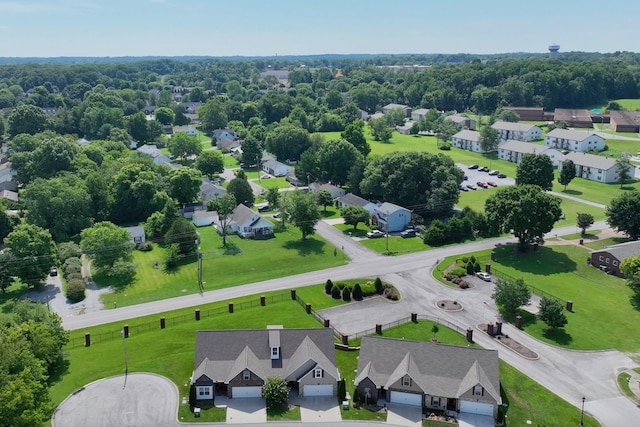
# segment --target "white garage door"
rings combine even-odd
[[[422,394],[408,393],[395,391],[391,391],[391,403],[397,403],[415,406],[422,406]]]
[[[472,402],[466,401],[460,401],[460,412],[470,413],[480,415],[484,415],[493,416],[493,405],[485,403]]]
[[[232,398],[251,398],[262,397],[262,387],[233,387],[232,392]]]
[[[332,396],[333,392],[333,385],[304,385],[303,390],[303,396],[307,397],[312,396]]]

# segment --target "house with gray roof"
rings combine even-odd
[[[403,207],[388,202],[384,202],[379,206],[375,206],[372,218],[372,222],[380,227],[384,231],[389,233],[403,231],[411,222],[411,211]]]
[[[273,236],[273,229],[274,225],[259,214],[243,204],[239,204],[230,215],[226,228],[226,233],[235,233],[244,238],[267,238]],[[222,224],[219,221],[216,225],[219,233],[223,232]]]
[[[371,336],[362,337],[355,384],[359,394],[363,399],[375,402],[379,399],[383,399],[387,402],[418,406],[427,410],[438,410],[455,413],[460,412],[497,417],[498,407],[501,403],[499,374],[498,351],[399,339]]]
[[[412,108],[407,105],[401,104],[391,103],[382,107],[382,113],[385,114],[394,109],[398,109],[402,110],[405,116],[406,117],[411,118]]]
[[[411,120],[416,121],[418,121],[422,119],[429,111],[429,109],[423,108],[418,108],[420,109],[413,110],[411,114]]]
[[[123,228],[130,234],[130,242],[135,244],[137,246],[145,242],[146,240],[146,234],[144,228],[141,226],[132,226]]]
[[[263,162],[262,166],[262,170],[266,173],[276,177],[282,177],[287,175],[291,170],[290,166],[289,166],[274,159],[270,159]]]
[[[348,206],[358,206],[362,207],[368,211],[371,217],[374,213],[374,210],[379,204],[365,199],[352,193],[348,193],[341,196],[336,199],[336,208],[342,209]]]
[[[628,257],[640,255],[640,241],[631,241],[610,246],[600,250],[593,251],[590,257],[590,261],[592,265],[617,276],[624,277],[624,276],[620,269],[620,264]]]
[[[565,156],[559,150],[541,145],[517,140],[508,140],[498,147],[498,156],[500,159],[520,164],[523,155],[528,153],[533,154],[543,154],[548,156],[551,160],[554,167],[558,167],[559,163],[563,161]]]
[[[565,150],[586,152],[587,151],[600,151],[604,150],[605,144],[604,138],[593,132],[556,128],[545,135],[545,145],[549,147]]]
[[[467,129],[463,129],[451,137],[451,142],[452,146],[463,149],[479,153],[484,153],[487,152],[481,148],[480,139],[481,133],[476,131]]]
[[[314,183],[309,184],[309,192],[313,193],[324,190],[329,192],[334,200],[346,194],[346,190],[339,187],[330,183],[312,182]]]
[[[445,116],[444,120],[451,121],[457,125],[470,130],[475,130],[476,126],[475,120],[473,120],[461,114],[452,114],[454,115]]]
[[[228,192],[225,188],[217,184],[215,184],[204,178],[200,187],[199,195],[202,201],[205,205],[210,200],[214,200],[223,196]]]
[[[516,140],[528,142],[540,139],[542,138],[542,131],[539,127],[532,124],[497,121],[491,127],[499,132],[501,142],[502,141],[511,140]]]
[[[576,169],[576,176],[579,177],[599,182],[610,183],[617,182],[619,166],[615,158],[601,156],[580,152],[571,152],[565,155],[565,160],[572,160]],[[633,164],[629,163],[629,173],[630,177],[634,177],[636,168]],[[559,171],[562,171],[562,162],[559,165]]]
[[[278,325],[256,330],[227,330],[197,331],[194,369],[190,384],[195,388],[196,401],[214,401],[216,396],[224,396],[230,398],[262,397],[262,388],[268,377],[277,377],[285,379],[291,388],[298,391],[300,396],[335,396],[337,392],[337,382],[340,377],[337,369],[333,335],[330,328],[304,329],[287,329]]]

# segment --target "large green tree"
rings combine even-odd
[[[324,211],[326,212],[327,205],[328,206],[329,206],[333,204],[333,197],[329,191],[327,190],[321,190],[315,193],[316,200],[319,206],[323,206]]]
[[[57,178],[51,178],[47,180],[39,178],[30,183],[23,192],[23,199],[27,211],[26,218],[27,222],[49,230],[55,241],[67,241],[79,234],[81,230],[92,225],[91,199],[84,181],[72,174]]]
[[[155,119],[164,125],[169,125],[173,122],[175,115],[174,111],[168,107],[159,107],[154,111]]]
[[[539,311],[538,316],[547,326],[549,330],[555,330],[564,327],[567,323],[567,319],[564,313],[564,307],[556,298],[542,297],[539,306]]]
[[[631,174],[631,165],[628,159],[617,159],[616,162],[617,171],[616,174],[616,182],[620,185],[621,189],[623,185],[629,182],[634,178]]]
[[[196,137],[183,132],[177,132],[169,138],[168,148],[171,154],[175,157],[185,159],[191,156],[198,156],[202,151],[202,146]]]
[[[355,146],[343,139],[324,141],[318,148],[316,154],[318,167],[320,171],[320,179],[326,182],[331,182],[336,185],[343,185],[347,183],[349,171],[352,165],[355,164],[362,155]]]
[[[49,119],[44,111],[40,108],[34,105],[22,104],[11,112],[8,118],[8,123],[7,130],[10,137],[14,137],[19,134],[23,133],[33,135],[44,131],[50,127]]]
[[[498,147],[500,140],[500,136],[498,131],[490,126],[485,126],[480,133],[480,141],[479,139],[480,146],[483,152],[491,152],[495,151]]]
[[[320,214],[317,202],[314,194],[298,191],[293,191],[288,194],[286,200],[285,210],[284,214],[288,216],[289,220],[302,232],[302,240],[305,240],[307,236],[315,233],[315,224],[320,220]]]
[[[254,197],[253,192],[250,185],[247,180],[238,177],[231,180],[227,188],[228,193],[233,194],[237,202],[249,207],[253,205],[254,201]]]
[[[311,145],[310,139],[308,131],[302,128],[292,125],[285,124],[277,127],[267,134],[266,139],[266,146],[269,151],[276,155],[278,159],[282,161],[287,160],[299,160],[302,153],[308,149]]]
[[[13,231],[4,239],[4,243],[16,261],[11,265],[12,275],[19,277],[23,282],[35,286],[40,286],[49,273],[51,267],[55,264],[57,251],[50,233],[46,230],[35,225],[23,223],[15,227]]]
[[[230,219],[233,212],[238,205],[238,204],[233,194],[227,193],[221,197],[212,201],[213,207],[217,212],[222,230],[223,242],[223,246],[226,246],[226,241],[227,227],[229,224]]]
[[[197,250],[199,237],[197,231],[193,222],[182,217],[177,217],[169,229],[165,237],[165,243],[168,245],[178,244],[178,251],[181,256],[187,256],[195,254]]]
[[[169,195],[175,199],[181,204],[191,203],[198,195],[202,181],[202,174],[198,170],[186,167],[180,167],[182,168],[171,170],[169,177]]]
[[[220,173],[224,171],[224,161],[219,151],[207,150],[208,151],[203,151],[198,155],[195,166],[204,175],[210,177],[213,175]]]
[[[373,198],[390,202],[413,209],[419,214],[429,217],[443,217],[449,215],[459,196],[459,186],[463,179],[464,173],[456,166],[451,158],[440,154],[436,155],[423,152],[395,152],[375,158],[367,164],[360,186],[362,193],[369,195]]]
[[[370,152],[371,148],[366,139],[364,133],[364,122],[361,120],[355,120],[355,121],[346,126],[344,131],[341,133],[341,137],[353,145],[362,155],[366,157]]]
[[[346,206],[345,208],[341,209],[340,213],[344,219],[344,223],[348,225],[352,225],[354,230],[356,229],[359,223],[366,223],[370,220],[370,215],[369,211],[364,208],[360,206]]]
[[[516,185],[520,185],[533,184],[538,186],[543,190],[551,190],[554,177],[554,171],[553,164],[548,156],[541,154],[527,153],[522,156],[521,161],[518,166],[516,172]]]
[[[566,191],[567,187],[570,183],[576,176],[576,171],[574,161],[567,159],[562,162],[562,166],[559,175],[558,182],[564,186],[564,190]]]
[[[130,262],[132,258],[132,253],[134,245],[131,241],[131,236],[128,231],[110,222],[105,221],[97,223],[91,227],[84,229],[81,233],[81,238],[80,247],[87,257],[92,260],[92,264],[95,268],[103,270],[109,270],[119,261]]]
[[[531,292],[523,279],[510,280],[500,279],[496,282],[494,290],[491,296],[494,300],[496,304],[503,312],[511,314],[514,313],[517,308],[528,303],[531,297]]]
[[[577,213],[577,219],[576,223],[577,227],[581,229],[581,234],[585,236],[586,230],[588,228],[592,226],[594,222],[594,216],[588,213]]]
[[[204,103],[198,111],[199,117],[203,131],[210,134],[216,129],[221,129],[225,127],[228,121],[226,112],[223,104],[218,99],[212,99]]]
[[[257,139],[252,136],[248,136],[241,142],[242,156],[242,160],[248,165],[252,165],[254,164],[259,165],[262,157],[263,149],[260,143]]]
[[[269,204],[269,208],[272,209],[276,209],[279,205],[280,199],[281,201],[281,196],[278,188],[272,187],[267,190],[267,193],[265,198]]]
[[[552,229],[555,223],[561,217],[560,198],[547,194],[537,185],[518,185],[500,188],[497,192],[488,198],[485,203],[485,210],[489,223],[495,224],[499,231],[507,233],[511,232],[519,241],[519,247],[521,251],[526,251],[532,243],[544,243],[543,235]]]
[[[627,234],[632,239],[637,241],[640,236],[640,215],[637,214],[640,212],[640,192],[626,192],[611,200],[605,210],[605,214],[607,218],[607,223],[612,227]]]
[[[111,181],[111,191],[113,195],[113,208],[111,214],[113,221],[117,223],[144,221],[152,213],[163,208],[166,201],[160,194],[164,184],[163,179],[153,170],[153,166],[140,159],[140,161],[134,161],[126,163],[120,168]]]

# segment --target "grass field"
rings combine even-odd
[[[299,230],[289,225],[286,231],[277,232],[275,238],[264,240],[247,240],[234,236],[227,236],[227,248],[222,248],[222,238],[215,232],[213,227],[204,227],[199,229],[203,262],[203,282],[206,290],[216,289],[297,274],[345,264],[347,261],[338,248],[339,257],[334,255],[334,247],[319,236],[311,236],[302,242]],[[165,248],[154,245],[154,249],[149,252],[134,251],[134,262],[136,266],[136,276],[130,284],[123,284],[99,274],[95,275],[95,281],[103,285],[114,285],[115,292],[102,295],[106,307],[130,305],[198,292],[196,260],[195,256],[184,260],[183,264],[175,271],[167,272],[162,267],[165,255]],[[289,262],[295,258],[300,262]]]
[[[293,186],[283,177],[277,177],[279,178],[261,179],[253,179],[254,183],[266,189],[271,188],[288,188]]]
[[[618,99],[613,101],[618,102],[623,109],[628,110],[640,110],[640,99]]]
[[[526,283],[564,301],[573,300],[573,312],[564,311],[569,323],[564,328],[552,333],[545,331],[546,325],[527,312],[519,311],[524,319],[524,330],[536,338],[549,343],[571,349],[594,350],[615,348],[622,351],[637,351],[640,347],[640,332],[635,327],[640,321],[640,312],[634,309],[630,301],[633,294],[622,279],[609,275],[585,263],[589,253],[587,249],[573,245],[546,247],[541,247],[538,252],[521,253],[515,252],[515,246],[510,245],[494,249],[498,260],[492,263],[492,268],[499,277],[501,272],[514,278],[523,278]],[[491,250],[473,253],[483,260],[488,259]],[[445,259],[440,266],[450,265],[457,256]],[[511,315],[507,315],[507,319],[513,320]]]

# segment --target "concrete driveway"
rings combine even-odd
[[[178,390],[174,384],[166,378],[153,374],[137,373],[126,376],[122,375],[103,379],[89,384],[79,389],[68,397],[58,406],[52,418],[52,426],[57,427],[123,427],[146,426],[177,426],[176,420],[178,399]]]
[[[228,399],[227,403],[226,424],[264,423],[267,421],[266,406],[266,401],[262,398],[238,398],[234,399]]]
[[[487,416],[464,413],[460,413],[457,418],[459,427],[495,427],[495,422],[493,417]]]
[[[392,404],[387,404],[387,423],[396,425],[411,426],[422,426],[422,407],[408,405],[396,404],[390,403]]]
[[[342,422],[341,414],[336,397],[300,397],[300,406],[301,420],[303,423],[310,422]]]

